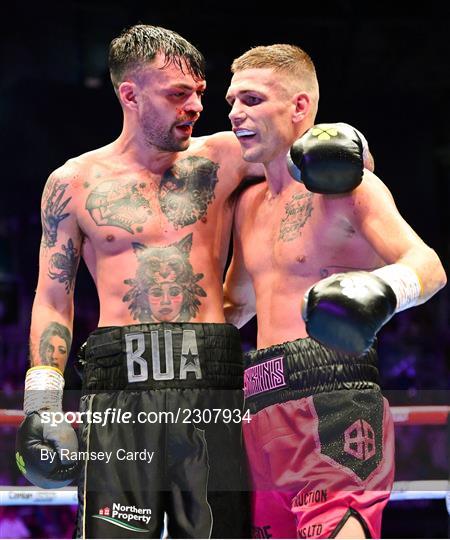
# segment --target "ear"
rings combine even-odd
[[[295,107],[294,112],[292,118],[293,123],[298,123],[304,120],[307,116],[310,110],[311,106],[311,99],[308,93],[304,92],[299,93],[295,94],[292,101]]]
[[[136,83],[129,81],[124,81],[119,85],[118,92],[119,99],[123,107],[128,109],[137,110],[137,97],[138,89]]]

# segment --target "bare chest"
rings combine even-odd
[[[262,203],[258,208],[254,208],[253,219],[246,219],[242,237],[244,256],[247,267],[253,276],[262,275],[272,272],[286,276],[295,276],[319,279],[339,270],[339,268],[360,267],[366,264],[374,255],[370,247],[342,212],[334,212],[321,204],[320,195],[308,193],[296,193],[286,200],[271,204]]]
[[[105,168],[94,171],[91,177],[85,179],[77,191],[77,214],[78,222],[86,238],[96,252],[115,253],[130,248],[130,241],[146,244],[160,244],[193,232],[197,236],[210,235],[217,224],[216,216],[224,205],[225,191],[220,181],[219,165],[208,159],[198,156],[191,156],[178,161],[161,175],[154,175],[147,171],[111,170]]]

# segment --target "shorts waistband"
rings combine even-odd
[[[362,356],[355,356],[343,354],[327,348],[310,338],[305,338],[250,352],[245,355],[244,390],[246,405],[252,414],[270,405],[321,393],[347,389],[379,389],[379,374],[377,366],[378,360],[375,346]]]
[[[91,333],[87,340],[83,378],[83,393],[119,390],[137,390],[175,388],[242,388],[243,374],[243,359],[239,332],[233,325],[217,323],[149,323],[147,324],[136,324],[120,327],[102,327]]]

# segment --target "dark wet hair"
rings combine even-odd
[[[161,27],[139,24],[123,30],[119,36],[112,40],[109,50],[109,66],[111,78],[115,91],[128,73],[152,61],[158,53],[162,53],[166,61],[164,67],[172,63],[176,65],[183,71],[186,67],[195,80],[205,79],[205,60],[203,56],[191,43],[175,32]]]

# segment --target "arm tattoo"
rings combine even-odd
[[[285,206],[285,217],[282,218],[280,226],[279,237],[278,239],[285,242],[291,241],[297,238],[301,235],[301,230],[304,226],[311,215],[313,210],[312,199],[314,194],[310,193],[303,194],[294,194],[290,201]]]
[[[48,274],[51,279],[56,280],[60,283],[64,283],[67,294],[74,288],[75,278],[80,256],[79,255],[79,251],[74,246],[72,239],[69,239],[67,245],[68,246],[62,245],[62,249],[63,253],[56,253],[51,256],[49,263],[49,267]]]
[[[206,216],[208,206],[215,197],[214,189],[218,181],[217,174],[220,165],[202,157],[192,156],[177,162],[165,172],[161,180],[158,196],[161,210],[176,229],[192,224]]]
[[[71,345],[72,339],[69,329],[65,326],[56,322],[51,322],[41,334],[39,342],[39,362],[36,362],[33,351],[34,347],[30,346],[31,365],[46,365],[54,367],[63,368],[66,363]]]
[[[69,216],[71,213],[63,213],[67,205],[70,201],[72,197],[69,197],[63,200],[68,183],[64,184],[58,180],[50,182],[47,186],[44,193],[45,205],[41,212],[42,217],[43,237],[43,247],[51,247],[55,246],[57,239],[57,230],[60,222]]]
[[[131,244],[138,261],[137,271],[134,278],[127,279],[123,282],[131,287],[122,300],[128,303],[128,307],[134,319],[143,322],[178,321],[182,322],[192,320],[197,314],[201,303],[198,297],[206,297],[207,295],[203,288],[196,283],[204,277],[203,273],[194,273],[189,257],[192,246],[192,232],[179,241],[164,247],[153,247],[138,243]]]
[[[144,223],[152,213],[149,202],[142,194],[139,190],[139,186],[137,182],[133,181],[123,184],[119,181],[115,180],[101,182],[89,195],[86,202],[86,208],[97,226],[116,226],[134,234],[133,226]]]

